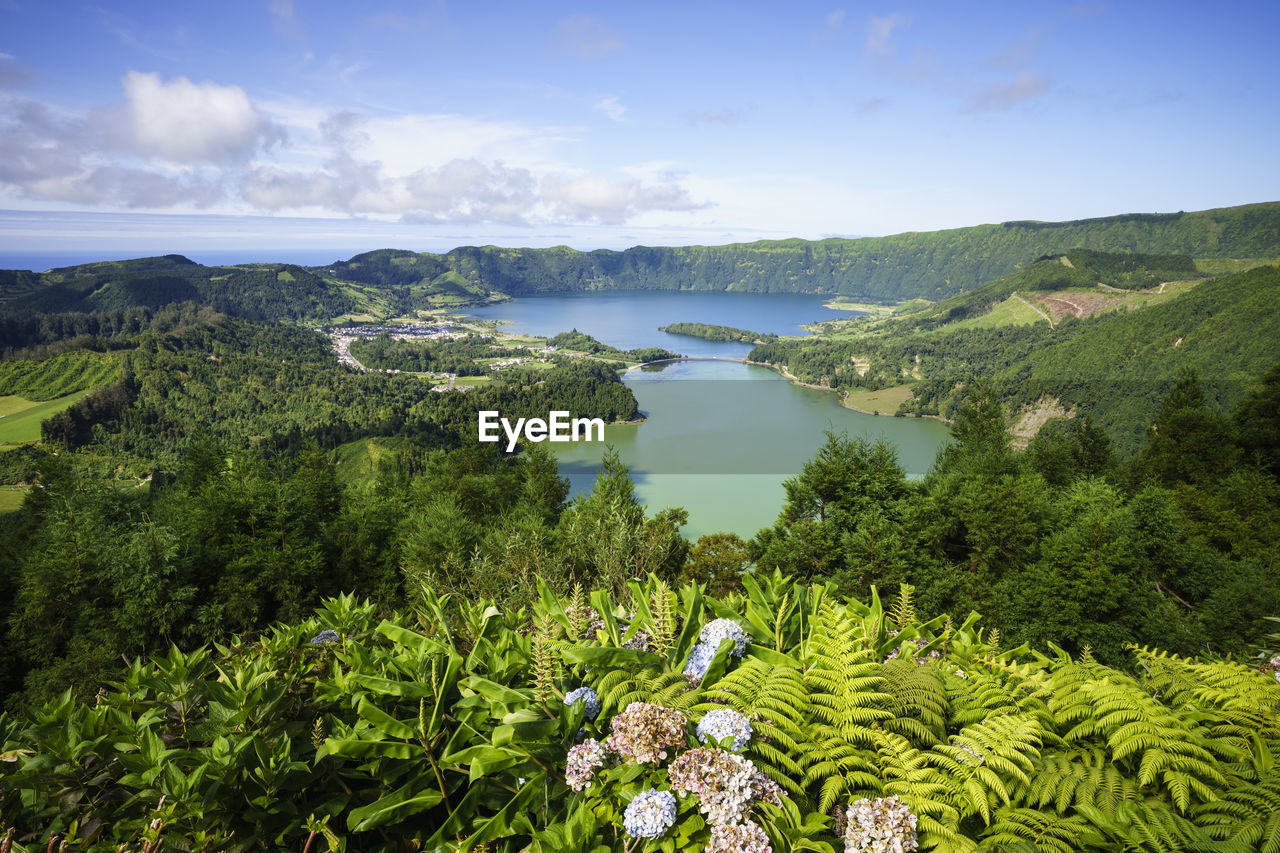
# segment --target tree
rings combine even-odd
[[[1199,483],[1221,476],[1237,463],[1239,452],[1232,442],[1228,423],[1224,417],[1209,408],[1197,372],[1192,367],[1184,367],[1162,405],[1156,421],[1148,430],[1148,445],[1139,460],[1138,470],[1164,484]]]
[[[705,584],[711,594],[721,596],[741,589],[741,576],[751,562],[747,544],[735,533],[715,533],[701,536],[691,549],[688,560],[681,574],[681,581]]]

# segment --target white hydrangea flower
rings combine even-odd
[[[707,744],[708,740],[721,741],[727,738],[732,738],[730,748],[737,753],[745,749],[751,740],[753,732],[749,719],[744,715],[730,708],[710,710],[697,725],[696,733],[700,743]]]

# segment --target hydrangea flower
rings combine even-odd
[[[638,793],[625,810],[623,820],[624,830],[633,837],[646,838],[656,838],[665,833],[673,824],[676,818],[676,798],[671,792],[649,789]]]
[[[918,664],[923,664],[931,660],[941,660],[941,654],[937,649],[929,651],[926,656],[918,656],[914,658]],[[911,645],[914,646],[914,650],[918,652],[928,645],[928,641],[918,638],[910,641]],[[902,647],[900,646],[893,649],[886,657],[884,661],[892,660],[898,658],[901,652]],[[888,631],[889,637],[894,637],[898,635],[899,631],[895,630]]]
[[[731,737],[730,748],[736,752],[741,752],[750,743],[753,732],[749,719],[743,714],[728,708],[710,710],[697,725],[696,733],[700,742],[706,744],[709,740],[720,741]]]
[[[601,708],[598,696],[592,688],[583,686],[576,689],[567,694],[563,701],[566,706],[571,706],[580,700],[584,706],[584,717],[588,720],[594,720],[599,714]]]
[[[312,645],[324,645],[332,643],[339,642],[341,638],[339,634],[334,630],[330,629],[326,629],[309,640]]]
[[[1270,671],[1277,681],[1280,682],[1280,653],[1268,659],[1270,660],[1261,666],[1261,670],[1264,672]]]
[[[597,768],[603,767],[608,757],[608,751],[604,745],[593,739],[589,739],[574,746],[569,751],[566,764],[566,782],[573,791],[581,791],[590,786],[592,779]]]
[[[631,649],[642,651],[651,651],[650,638],[647,632],[642,630],[637,632],[630,639],[623,643],[622,648]]]
[[[700,683],[707,671],[716,651],[716,647],[706,643],[698,643],[690,654],[683,673],[686,679],[695,684]]]
[[[740,824],[728,824],[716,826],[712,829],[710,840],[704,849],[705,853],[772,853],[772,849],[767,835],[762,828],[748,819]]]
[[[757,771],[751,761],[739,755],[705,747],[698,747],[682,754],[671,763],[668,772],[669,783],[680,793],[695,795],[699,801],[699,809],[711,825],[718,825],[741,822],[756,797],[754,782]]]
[[[623,712],[614,717],[611,723],[611,732],[605,744],[625,758],[636,763],[656,763],[667,758],[669,753],[685,743],[687,720],[680,711],[649,703],[633,702]]]
[[[909,853],[918,849],[917,818],[904,803],[895,796],[873,800],[861,799],[851,803],[846,811],[846,824],[844,832],[847,853],[861,852]]]
[[[724,639],[731,639],[737,644],[731,653],[735,658],[740,658],[744,654],[749,638],[737,622],[729,619],[720,618],[707,623],[702,629],[699,639],[701,643],[708,644],[714,653]]]

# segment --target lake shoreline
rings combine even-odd
[[[774,370],[795,385],[813,390],[835,392],[839,395],[839,405],[851,411],[878,417],[896,417],[896,414],[871,411],[853,405],[848,402],[849,392],[846,390],[804,382],[793,375],[784,366],[766,362],[753,361],[743,358],[742,363],[764,367]],[[951,421],[939,415],[911,414],[904,417],[935,420],[942,423],[950,425]]]

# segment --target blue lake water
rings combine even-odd
[[[607,426],[605,437],[629,467],[639,497],[652,512],[667,506],[682,506],[690,513],[685,532],[690,538],[722,530],[748,537],[774,522],[785,499],[782,481],[798,472],[825,440],[826,431],[887,440],[897,448],[900,463],[912,477],[926,473],[949,434],[945,424],[927,419],[876,417],[842,408],[835,393],[798,387],[768,368],[728,362],[690,361],[627,372],[625,378],[647,419],[643,423]],[[658,332],[658,326],[681,321],[725,325],[765,333],[801,335],[801,324],[848,314],[824,308],[822,296],[659,291],[615,291],[536,296],[473,310],[472,317],[511,321],[508,330],[543,336],[575,328],[619,349],[654,345],[692,356],[742,358],[752,349],[750,344],[715,342]],[[576,494],[591,489],[604,448],[594,443],[550,444]]]

